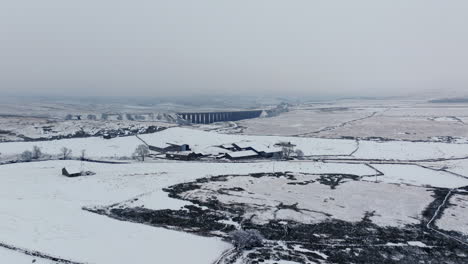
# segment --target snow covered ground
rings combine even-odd
[[[171,208],[176,210],[186,203],[166,197],[161,188],[178,183],[210,175],[226,174],[234,172],[245,173],[264,172],[272,169],[272,163],[210,163],[173,163],[103,164],[74,161],[45,161],[0,166],[0,225],[1,241],[21,248],[38,251],[54,256],[86,263],[152,263],[156,260],[165,263],[211,263],[225,250],[231,246],[215,238],[205,238],[179,232],[116,220],[82,210],[82,206],[109,205],[139,197],[143,197],[142,203],[147,207],[155,209]],[[358,174],[367,175],[374,172],[365,165],[341,164],[327,164],[304,162],[277,162],[274,167],[278,171],[303,171],[313,173],[324,173],[353,171]],[[82,169],[94,171],[96,175],[87,177],[69,178],[60,175],[62,166],[73,170]],[[8,256],[0,256],[0,263]],[[179,254],[182,247],[184,254]]]
[[[157,133],[141,135],[142,139],[150,145],[163,146],[169,143],[189,144],[193,151],[209,154],[216,154],[227,151],[216,147],[223,144],[244,143],[266,147],[271,147],[281,141],[291,142],[299,149],[303,151],[305,156],[345,156],[357,151],[349,158],[397,160],[418,160],[448,158],[459,158],[468,156],[468,144],[460,144],[438,143],[391,141],[387,142],[359,141],[359,147],[355,140],[290,137],[264,136],[230,135],[179,127],[173,127]],[[96,137],[34,142],[18,142],[0,143],[0,153],[4,156],[15,156],[26,150],[30,150],[34,146],[39,146],[45,154],[59,154],[62,147],[71,148],[75,156],[79,156],[82,149],[86,150],[87,157],[96,158],[113,158],[130,157],[138,145],[144,143],[136,137],[131,136],[106,139]]]
[[[451,231],[456,231],[468,236],[468,220],[467,222],[468,214],[468,195],[460,195],[456,194],[451,197],[449,201],[451,206],[445,210],[443,216],[436,222],[436,226],[444,230]]]
[[[421,163],[422,165],[437,169],[446,169],[446,170],[463,176],[468,177],[468,159],[463,159],[461,160],[453,160],[431,163],[433,162],[427,163]]]
[[[335,102],[302,104],[290,107],[290,111],[274,117],[253,119],[239,121],[234,125],[222,125],[216,129],[225,133],[237,133],[249,135],[272,135],[285,136],[298,135],[325,138],[340,138],[344,137],[363,138],[378,137],[397,140],[409,140],[440,141],[439,137],[449,137],[458,138],[462,141],[468,137],[468,108],[466,104],[433,104],[418,100],[341,100]],[[213,129],[213,126],[200,126],[201,129]]]
[[[187,233],[119,220],[87,211],[82,208],[114,205],[145,208],[154,210],[167,209],[178,210],[191,202],[170,198],[163,188],[212,176],[230,175],[227,181],[204,182],[204,189],[193,190],[186,194],[201,200],[215,197],[225,204],[244,203],[250,205],[244,217],[252,217],[259,224],[273,219],[294,221],[310,224],[336,219],[356,223],[366,217],[379,226],[396,228],[421,222],[423,212],[435,198],[434,188],[456,188],[468,185],[468,159],[460,159],[468,156],[468,144],[456,144],[428,142],[353,140],[369,137],[410,140],[426,140],[462,143],[464,138],[468,138],[468,114],[466,106],[433,105],[419,102],[393,102],[369,101],[365,103],[347,101],[342,103],[300,105],[292,107],[290,112],[274,117],[187,127],[173,127],[157,133],[139,136],[147,143],[158,147],[167,143],[189,144],[192,150],[206,154],[227,152],[218,145],[239,143],[267,148],[281,141],[290,142],[303,151],[308,161],[278,161],[258,160],[242,163],[193,161],[183,162],[148,160],[144,163],[134,162],[127,164],[105,164],[75,161],[46,161],[0,165],[0,242],[26,250],[37,251],[49,256],[85,263],[142,263],[212,263],[233,246],[218,238],[202,237]],[[49,141],[0,143],[0,160],[14,159],[22,152],[38,145],[45,154],[58,155],[62,147],[70,148],[76,158],[86,149],[86,157],[100,160],[128,158],[143,141],[134,136],[106,139],[98,137],[53,140]],[[23,136],[32,138],[61,136],[83,130],[90,135],[102,129],[116,130],[123,126],[137,130],[149,125],[173,126],[165,122],[101,121],[51,121],[45,117],[4,117],[0,118],[0,139],[21,140]],[[459,189],[451,198],[440,219],[436,220],[435,225],[442,230],[459,232],[468,235],[468,200]],[[52,261],[0,247],[0,263],[23,263],[56,264]],[[345,177],[333,188],[323,182],[323,174],[357,174],[358,179]],[[95,176],[68,178],[60,175],[64,166],[71,172],[86,170],[96,172]],[[249,177],[241,175],[288,171],[295,179],[280,177]],[[64,106],[59,109],[61,117],[68,113],[68,108]],[[146,113],[149,109],[129,109],[138,113]],[[38,110],[57,112],[39,105]],[[297,246],[296,251],[306,250]]]
[[[389,141],[383,142],[355,140],[267,136],[230,135],[179,127],[175,127],[156,133],[139,136],[147,143],[157,146],[169,143],[187,143],[196,152],[215,154],[223,149],[215,147],[224,144],[241,143],[270,147],[281,141],[292,142],[311,159],[332,157],[343,163],[319,162],[313,160],[295,161],[260,161],[241,163],[219,162],[182,162],[149,160],[145,163],[107,164],[73,161],[46,161],[0,165],[0,241],[23,249],[38,251],[51,256],[88,263],[211,263],[232,245],[215,238],[210,238],[118,220],[86,211],[81,208],[116,204],[153,209],[179,209],[190,202],[170,198],[163,188],[201,178],[219,175],[244,175],[252,173],[291,172],[299,184],[293,185],[286,178],[263,177],[232,177],[228,182],[210,182],[204,190],[189,194],[202,200],[215,194],[219,200],[228,203],[262,204],[264,208],[255,208],[248,213],[260,224],[274,218],[308,223],[316,223],[332,219],[354,222],[359,221],[371,211],[370,220],[377,225],[399,227],[420,222],[422,212],[433,199],[430,187],[456,188],[468,185],[468,179],[446,171],[436,171],[413,164],[373,164],[369,167],[366,161],[352,159],[413,160],[427,160],[457,158],[468,156],[468,144]],[[58,154],[62,147],[70,148],[76,157],[85,148],[87,157],[99,159],[118,159],[131,156],[135,148],[143,142],[135,136],[106,139],[94,137],[35,142],[20,142],[0,143],[1,158],[13,157],[38,145],[44,153]],[[466,232],[466,199],[454,196],[450,202],[458,205],[449,207],[437,224],[442,229]],[[463,174],[468,166],[465,159],[422,163],[426,166]],[[319,174],[351,174],[363,177],[358,180],[345,180],[333,189],[319,182]],[[35,258],[0,247],[0,263],[13,263],[30,262]],[[72,173],[84,170],[96,172],[95,176],[72,178],[60,176],[64,166]],[[217,193],[218,188],[242,187],[242,197]],[[299,212],[290,208],[277,209],[281,205],[294,206],[306,210]],[[48,260],[37,258],[38,264],[50,264]],[[374,177],[380,170],[384,175]]]
[[[118,131],[120,135],[136,134],[134,133],[144,131],[149,127],[171,127],[177,125],[173,123],[153,121],[144,122],[124,120],[108,121],[80,120],[66,120],[31,117],[4,117],[0,116],[0,142],[5,141],[22,141],[26,139],[43,139],[62,138],[79,134],[83,137],[85,135],[101,135]]]
[[[349,155],[356,147],[356,143],[352,140],[336,140],[309,138],[265,136],[226,135],[214,132],[208,132],[192,129],[177,127],[165,130],[158,133],[142,135],[141,138],[145,140],[148,144],[157,146],[168,142],[172,143],[189,144],[194,151],[201,152],[209,152],[210,147],[226,144],[237,143],[241,142],[254,145],[262,145],[267,147],[271,147],[275,144],[282,141],[290,142],[303,151],[305,155]]]
[[[366,141],[361,141],[357,152],[352,155],[356,158],[369,159],[403,160],[418,160],[446,158],[462,158],[468,156],[468,144],[455,144],[443,143],[421,142],[393,141],[384,142]]]
[[[371,181],[375,181],[375,180],[388,183],[400,183],[418,186],[429,186],[447,188],[454,188],[468,186],[468,178],[459,177],[444,171],[436,171],[428,169],[415,165],[405,165],[383,164],[373,164],[372,166],[385,174],[376,178],[374,177],[368,177],[363,180]]]
[[[375,111],[380,111],[383,109],[360,109],[336,108],[324,105],[315,107],[299,106],[291,109],[287,112],[274,117],[249,119],[236,122],[241,129],[236,131],[242,131],[243,134],[250,135],[269,135],[288,136],[306,134],[323,130],[328,127],[332,127],[351,120],[363,118],[370,115]]]
[[[214,146],[239,142],[250,142],[253,144],[273,147],[273,145],[281,141],[287,141],[297,145],[303,151],[305,155],[346,155],[351,153],[356,147],[355,141],[349,140],[314,139],[308,138],[286,137],[253,136],[231,135],[220,134],[213,132],[206,132],[187,128],[175,127],[157,133],[142,135],[139,136],[146,142],[151,145],[158,146],[163,146],[167,143],[172,143],[189,144],[192,149],[197,152],[217,154],[217,152],[226,151],[218,148],[214,150]],[[14,155],[30,149],[34,146],[39,146],[45,154],[59,154],[62,147],[66,147],[71,149],[76,156],[84,149],[88,157],[95,158],[109,158],[130,157],[138,145],[144,143],[134,136],[105,139],[96,137],[34,142],[16,142],[0,143],[0,152],[4,155]]]
[[[40,264],[56,264],[57,262],[50,260],[37,257],[31,256],[18,252],[8,249],[0,247],[0,259],[1,263],[10,264],[27,264],[31,263]]]
[[[215,238],[206,238],[184,233],[127,222],[119,221],[83,210],[87,206],[104,206],[117,203],[134,207],[141,206],[150,209],[179,209],[189,202],[169,198],[162,188],[204,177],[219,175],[290,171],[294,174],[298,183],[316,179],[316,176],[303,174],[322,174],[331,173],[359,175],[371,181],[376,171],[364,164],[327,163],[309,161],[236,163],[159,162],[123,164],[105,164],[74,161],[44,161],[0,166],[0,241],[25,249],[37,251],[53,256],[85,263],[152,263],[156,260],[166,263],[212,263],[230,245]],[[318,183],[291,185],[285,183],[286,179],[267,177],[256,178],[234,177],[229,181],[215,183],[242,187],[246,190],[241,201],[260,203],[272,210],[254,211],[259,222],[274,218],[313,223],[331,218],[349,221],[360,221],[366,212],[376,211],[370,220],[381,226],[398,226],[417,222],[423,209],[432,201],[431,192],[419,186],[426,185],[446,187],[455,187],[467,184],[465,179],[411,165],[374,165],[387,175],[378,177],[379,183],[350,180],[340,184],[336,189]],[[61,170],[64,166],[71,171],[88,170],[96,172],[94,176],[71,178],[61,176]],[[0,254],[0,264],[9,259],[29,260],[33,258],[7,250],[8,254]],[[307,210],[301,213],[286,208],[275,212],[273,208],[282,202],[285,206],[297,203],[297,207]],[[239,202],[240,197],[217,197],[226,202]],[[461,223],[465,218],[463,211],[457,221]],[[406,183],[417,186],[396,185],[391,183]],[[38,260],[40,264],[48,264],[47,260]],[[176,254],[183,248],[184,254]],[[213,191],[221,186],[212,186]]]
[[[278,220],[288,220],[308,224],[317,223],[332,219],[337,219],[352,222],[358,222],[362,220],[366,213],[374,212],[370,219],[373,223],[382,226],[400,226],[419,223],[421,218],[420,214],[432,200],[431,193],[428,189],[409,186],[349,180],[345,180],[334,189],[318,180],[319,176],[294,174],[295,180],[291,180],[286,177],[265,177],[233,176],[224,181],[212,181],[202,184],[202,188],[186,192],[184,195],[192,199],[196,198],[202,201],[215,198],[222,203],[233,206],[240,203],[247,204],[248,211],[242,216],[246,219],[252,219],[255,223],[264,224],[273,219]],[[228,190],[241,187],[243,191],[229,191],[217,192],[221,189]],[[295,204],[294,209],[289,207]]]
[[[0,226],[1,240],[18,247],[39,251],[55,256],[80,262],[93,263],[152,263],[161,261],[165,263],[210,263],[231,245],[214,238],[206,238],[149,226],[114,220],[103,216],[90,213],[81,209],[82,206],[107,204],[127,199],[157,189],[171,182],[194,178],[192,174],[165,176],[157,173],[162,171],[159,165],[147,166],[125,167],[95,164],[85,164],[86,168],[96,171],[98,175],[91,177],[67,178],[60,175],[60,168],[64,166],[80,166],[74,162],[63,162],[52,161],[46,162],[0,166]],[[169,199],[159,201],[167,207],[171,207],[171,201]],[[180,248],[184,248],[184,254],[179,254]],[[2,258],[0,254],[0,263],[5,263]]]
[[[79,138],[32,142],[14,142],[0,143],[0,151],[3,156],[16,155],[21,153],[26,150],[31,150],[35,146],[40,147],[43,153],[54,155],[60,155],[60,149],[64,147],[71,149],[73,156],[79,156],[82,150],[86,150],[86,156],[89,158],[110,158],[131,157],[136,147],[142,143],[139,139],[134,136],[129,136],[127,137],[119,137],[111,139],[104,139],[100,137]]]

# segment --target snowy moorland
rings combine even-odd
[[[124,120],[106,121],[80,120],[68,120],[52,119],[36,117],[0,117],[0,142],[27,141],[48,140],[66,138],[79,138],[95,136],[119,136],[132,135],[156,131],[163,128],[175,126],[175,124],[160,121],[142,122]]]
[[[64,139],[58,140],[31,142],[12,142],[0,143],[0,152],[4,156],[11,157],[36,146],[40,147],[45,154],[59,154],[62,147],[70,148],[77,157],[82,150],[86,150],[87,157],[94,158],[112,158],[117,159],[131,156],[137,146],[144,143],[155,146],[164,146],[168,143],[183,144],[189,144],[192,150],[199,153],[216,155],[228,151],[218,147],[224,144],[241,143],[249,144],[253,146],[272,147],[279,142],[290,142],[303,152],[305,156],[343,156],[340,158],[359,159],[369,159],[418,161],[442,159],[464,158],[468,156],[468,144],[457,144],[429,142],[388,141],[382,142],[360,140],[330,139],[294,137],[233,135],[221,134],[180,127],[173,127],[156,133],[140,135],[140,139],[135,136],[121,137],[106,139],[99,137]]]
[[[243,120],[231,123],[222,123],[207,125],[201,125],[199,129],[208,130],[215,130],[225,133],[233,133],[251,135],[305,136],[309,137],[336,138],[384,139],[391,140],[446,142],[467,142],[468,136],[468,117],[467,112],[468,108],[466,104],[434,104],[419,100],[342,100],[329,102],[320,102],[291,106],[288,112],[274,117]]]
[[[40,264],[61,263],[79,264],[84,263],[247,263],[269,259],[271,263],[342,263],[346,261],[365,263],[376,261],[386,263],[411,262],[417,260],[462,263],[466,260],[467,223],[466,206],[468,186],[467,164],[468,145],[434,142],[376,141],[275,136],[253,136],[218,133],[174,126],[156,133],[107,139],[97,137],[62,139],[32,142],[0,142],[1,159],[18,163],[0,165],[0,263],[18,263],[35,261]],[[234,144],[267,148],[279,142],[290,142],[305,153],[303,157],[288,160],[256,159],[234,162],[223,159],[205,159],[187,162],[150,158],[143,162],[128,159],[139,144],[161,147],[169,143],[188,144],[194,152],[212,155],[230,151],[219,146]],[[237,229],[244,230],[256,229],[264,238],[262,247],[249,249],[234,247],[230,232]],[[30,150],[37,145],[45,154],[58,155],[62,147],[71,148],[73,160],[42,160],[23,162],[17,158],[24,150]],[[87,157],[99,161],[127,159],[125,165],[75,160],[84,148]],[[95,175],[70,178],[62,175],[62,167],[71,172],[91,171]],[[377,246],[387,254],[380,255]]]
[[[173,231],[127,222],[118,221],[82,210],[83,206],[103,206],[127,201],[142,197],[145,205],[153,209],[177,209],[186,204],[178,200],[169,198],[161,189],[177,183],[211,175],[226,174],[236,170],[242,173],[253,173],[271,170],[271,163],[235,164],[215,163],[211,164],[193,163],[112,164],[84,163],[77,161],[44,161],[0,166],[0,231],[2,237],[0,242],[23,249],[38,251],[48,255],[83,263],[154,263],[155,259],[167,263],[212,263],[229,245],[217,239],[201,237]],[[313,173],[324,173],[352,171],[361,174],[374,173],[367,166],[342,164],[338,165],[278,162],[275,167],[279,170],[302,171]],[[83,169],[95,171],[96,175],[88,177],[68,178],[61,176],[61,168],[80,169],[83,165]],[[175,254],[180,248],[184,248],[184,254]]]
[[[211,263],[232,246],[218,238],[209,238],[164,228],[135,223],[139,221],[121,221],[114,218],[92,213],[82,208],[105,208],[109,206],[120,208],[144,208],[150,210],[181,210],[185,206],[194,204],[188,200],[198,200],[202,202],[209,196],[225,204],[261,204],[263,208],[246,206],[245,220],[253,218],[255,225],[277,220],[310,224],[315,224],[330,221],[358,222],[369,212],[374,212],[368,219],[379,227],[414,225],[423,219],[422,212],[433,200],[431,190],[420,185],[445,186],[444,182],[453,181],[450,175],[431,173],[419,178],[417,184],[411,178],[388,176],[404,186],[385,182],[385,176],[379,176],[375,169],[364,164],[328,163],[304,161],[239,163],[165,162],[121,164],[105,164],[75,161],[44,161],[4,165],[0,166],[0,223],[1,243],[29,252],[39,252],[45,256],[68,260],[78,263],[152,263],[156,259],[165,263]],[[163,189],[178,184],[216,175],[268,173],[274,172],[290,172],[296,179],[290,180],[285,177],[259,177],[231,176],[228,181],[210,182],[204,185],[203,189],[185,193],[186,201],[169,197]],[[335,189],[321,182],[325,175],[356,175],[357,179],[345,179],[338,181]],[[69,178],[60,175],[64,166],[72,171],[87,170],[93,171],[97,175]],[[0,257],[9,260],[33,259],[38,258],[10,251]],[[221,189],[229,189],[234,187],[243,188],[241,192],[232,191],[217,193]],[[459,178],[459,185],[468,185],[468,179]],[[426,174],[424,169],[410,173]],[[281,204],[285,207],[279,210],[274,209]],[[44,264],[51,260],[39,258]],[[181,248],[185,254],[176,254]],[[393,168],[390,173],[398,173]],[[438,179],[445,176],[445,181]]]

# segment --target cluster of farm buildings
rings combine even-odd
[[[184,144],[166,143],[161,146],[156,146],[148,144],[149,149],[154,152],[164,154],[166,159],[183,160],[195,160],[203,157],[207,157],[219,159],[239,160],[244,159],[251,159],[270,158],[281,157],[282,153],[282,148],[277,146],[268,146],[256,144],[253,142],[240,142],[229,144],[225,144],[211,147],[205,151],[193,151],[188,144]]]

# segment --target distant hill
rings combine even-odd
[[[466,97],[460,97],[458,98],[451,98],[437,99],[431,100],[428,102],[433,103],[468,103],[468,98]]]

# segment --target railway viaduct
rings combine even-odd
[[[177,113],[179,117],[192,123],[201,124],[205,124],[217,122],[230,121],[236,121],[244,119],[255,118],[260,116],[263,110],[252,110],[250,111],[244,111],[222,112],[212,112],[190,113]]]

